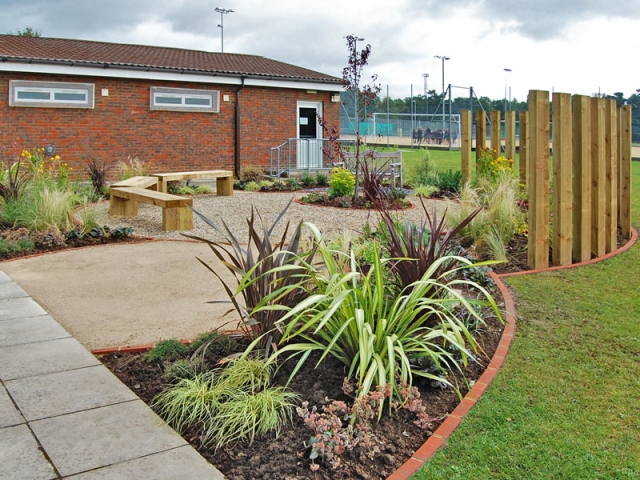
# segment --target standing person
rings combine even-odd
[[[422,142],[423,136],[423,131],[421,127],[419,127],[417,133],[417,138],[418,146],[420,146]]]

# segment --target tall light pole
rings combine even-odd
[[[445,84],[445,62],[446,60],[450,60],[450,57],[437,55],[433,57],[436,58],[441,59],[442,63],[442,104],[443,108],[442,113],[442,130],[444,133],[445,129],[444,109],[445,103],[445,96],[444,98],[445,92],[444,86]]]
[[[508,75],[512,70],[508,68],[504,68],[505,76],[505,88],[504,105],[505,114],[507,110],[507,88],[508,80],[507,82]],[[509,110],[511,109],[510,94],[509,96]]]
[[[422,75],[424,79],[424,86],[425,106],[425,114],[428,115],[428,82],[429,74],[427,73],[423,73]]]
[[[225,14],[231,13],[235,13],[234,12],[233,10],[224,8],[217,7],[216,6],[215,11],[221,15],[221,23],[217,26],[222,29],[221,30],[221,53],[224,53],[224,24],[223,19]]]

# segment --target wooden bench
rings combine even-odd
[[[178,172],[168,173],[158,173],[152,175],[158,178],[158,191],[167,193],[167,183],[173,181],[181,181],[197,179],[216,179],[216,183],[217,195],[222,196],[229,196],[233,195],[233,172],[222,170],[211,170],[207,171]]]
[[[150,204],[162,207],[162,227],[164,231],[185,230],[189,230],[193,228],[193,215],[192,211],[189,207],[193,205],[193,198],[186,198],[145,188],[133,186],[112,186],[110,190],[110,215],[129,217],[137,215],[138,211],[138,202]]]
[[[402,155],[402,151],[390,152],[382,152],[374,151],[373,158],[365,151],[361,151],[360,156],[361,162],[374,162],[371,166],[384,169],[384,173],[383,177],[391,180],[393,188],[403,188]],[[346,162],[339,162],[333,166],[341,166],[348,169],[355,174],[356,165],[355,164],[355,153],[348,151],[345,155]],[[362,166],[359,173],[362,174]]]
[[[111,184],[111,187],[138,187],[146,189],[157,190],[158,182],[158,178],[151,176],[135,176],[127,179],[116,182]]]

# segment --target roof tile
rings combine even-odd
[[[39,37],[26,37],[11,35],[0,35],[0,57],[1,61],[20,60],[31,60],[35,62],[48,62],[77,63],[138,68],[147,68],[230,75],[242,75],[341,84],[341,79],[311,70],[259,56],[228,53],[219,53],[163,47],[109,43],[92,41]]]

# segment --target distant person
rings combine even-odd
[[[422,142],[423,138],[423,131],[421,127],[419,127],[417,133],[417,140],[418,146],[420,146]]]
[[[428,126],[426,130],[424,136],[427,144],[429,144],[431,140],[432,132],[430,128]]]

